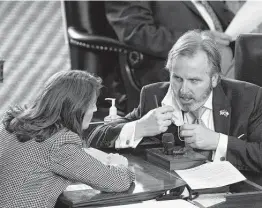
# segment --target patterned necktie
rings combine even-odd
[[[192,114],[195,118],[194,122],[192,123],[197,124],[204,126],[205,128],[206,126],[201,118],[206,109],[205,107],[200,107],[197,111],[191,112]],[[203,155],[209,160],[213,159],[212,158],[212,151],[210,150],[206,150],[194,149],[194,151],[199,153]]]
[[[193,112],[191,112],[192,114],[195,119],[193,123],[195,124],[199,124],[205,126],[205,125],[202,119],[201,118],[203,114],[205,111],[205,107],[200,107],[200,108]]]
[[[198,2],[201,3],[206,10],[210,16],[214,24],[216,30],[220,32],[223,32],[223,29],[221,24],[218,18],[213,9],[210,5],[208,1],[203,0]]]

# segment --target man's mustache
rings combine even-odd
[[[194,99],[194,97],[192,95],[188,94],[181,94],[180,92],[179,96],[180,98],[185,99]]]

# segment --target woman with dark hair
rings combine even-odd
[[[96,109],[96,102],[101,86],[101,79],[93,76],[86,72],[75,70],[63,71],[55,74],[47,81],[42,92],[38,95],[37,99],[28,107],[17,107],[11,108],[6,114],[0,127],[0,208],[6,208],[17,207],[21,208],[44,207],[54,207],[58,197],[69,184],[76,181],[87,184],[96,189],[108,192],[119,192],[128,190],[131,184],[134,180],[134,173],[127,168],[127,160],[123,156],[117,155],[111,156],[106,163],[98,160],[82,148],[82,141],[81,139],[83,130],[87,128]]]

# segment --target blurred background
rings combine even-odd
[[[5,60],[4,65],[4,79],[0,86],[0,117],[7,110],[8,106],[16,104],[25,104],[32,100],[43,84],[51,75],[59,71],[70,69],[70,58],[69,47],[66,42],[65,27],[63,16],[63,8],[60,1],[0,1],[0,38],[1,42],[0,53],[0,59]],[[225,1],[229,8],[235,14],[246,1]],[[119,100],[123,100],[128,99],[125,97],[120,97]],[[131,60],[136,54],[131,55]],[[111,83],[111,79],[105,81]],[[120,105],[119,110],[123,110]],[[113,87],[118,84],[112,84]],[[110,92],[115,89],[109,89]]]
[[[61,7],[61,1],[0,1],[0,38],[1,42],[0,51],[0,59],[5,59],[4,68],[4,79],[0,86],[0,117],[5,112],[9,105],[18,104],[24,104],[31,100],[40,89],[43,83],[53,74],[62,70],[69,70],[70,66],[70,62],[68,52],[68,47],[65,43]]]

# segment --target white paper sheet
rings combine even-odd
[[[94,148],[89,147],[91,148],[84,148],[84,151],[95,158],[101,162],[105,164],[107,164],[107,160],[108,154],[104,152]]]
[[[75,191],[84,190],[93,189],[93,188],[85,184],[71,184],[73,185],[69,185],[66,189],[65,191]]]
[[[225,196],[231,193],[217,193],[213,194],[203,194],[199,195],[196,199],[193,200],[193,202],[197,202],[203,206],[206,207],[210,207],[214,205],[219,204],[226,201],[226,197]]]
[[[200,189],[213,188],[220,187],[235,183],[242,181],[246,179],[230,162],[226,161],[222,161],[218,162],[212,162],[204,164],[194,168],[183,170],[176,170],[177,174],[193,189]]]
[[[198,208],[198,207],[189,202],[186,201],[181,199],[177,199],[177,200],[157,201],[155,200],[143,201],[142,203],[138,203],[126,205],[116,206],[111,206],[107,208],[120,208],[118,207],[125,208],[161,208],[159,207],[168,208]]]
[[[246,2],[239,10],[236,14],[234,18],[226,30],[225,33],[229,35],[235,40],[241,34],[245,33],[249,33],[256,29],[261,22],[262,24],[262,1],[258,1],[248,0]]]

